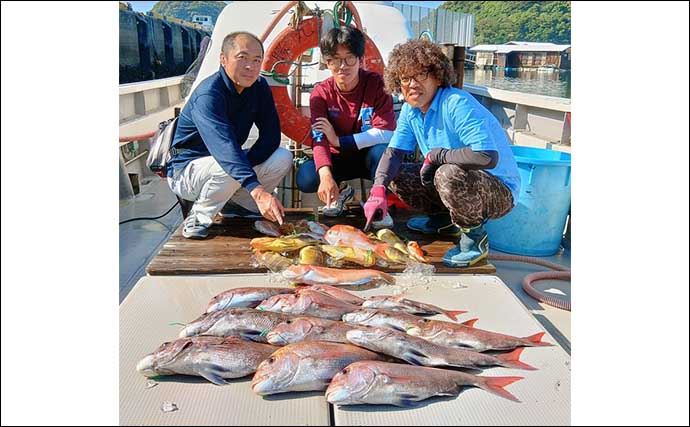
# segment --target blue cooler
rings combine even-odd
[[[513,254],[531,256],[548,256],[556,254],[560,247],[567,218],[570,209],[571,173],[571,154],[562,152],[529,147],[510,146],[517,162],[521,180],[521,187],[518,203],[510,213],[500,219],[488,221],[485,227],[488,233],[490,248]]]

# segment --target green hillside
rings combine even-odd
[[[571,14],[571,1],[448,1],[440,7],[454,11],[472,14],[475,18],[475,44],[502,44],[512,40],[535,42],[550,42],[560,44],[570,44]]]
[[[152,11],[156,13],[181,19],[191,21],[193,15],[206,15],[211,16],[214,25],[220,13],[226,5],[226,2],[220,1],[159,1],[153,6]]]

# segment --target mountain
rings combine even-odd
[[[228,3],[222,1],[159,1],[152,7],[152,12],[158,13],[162,15],[170,16],[188,21],[191,21],[193,15],[206,15],[211,16],[214,25],[220,13]]]
[[[571,36],[571,1],[448,1],[440,7],[454,11],[472,14],[475,18],[475,31],[474,44],[502,44],[510,41],[549,42],[559,44],[570,44]]]

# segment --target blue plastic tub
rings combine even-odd
[[[569,153],[528,147],[512,146],[512,150],[518,165],[521,181],[521,187],[518,203],[510,213],[500,219],[488,221],[485,227],[488,233],[490,248],[513,254],[531,256],[549,256],[557,253],[560,247],[564,229],[570,206],[570,193],[571,157]]]

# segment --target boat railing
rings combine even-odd
[[[499,121],[508,134],[513,144],[570,152],[571,140],[571,106],[570,99],[511,91],[469,84],[465,84],[463,88],[477,98]]]

